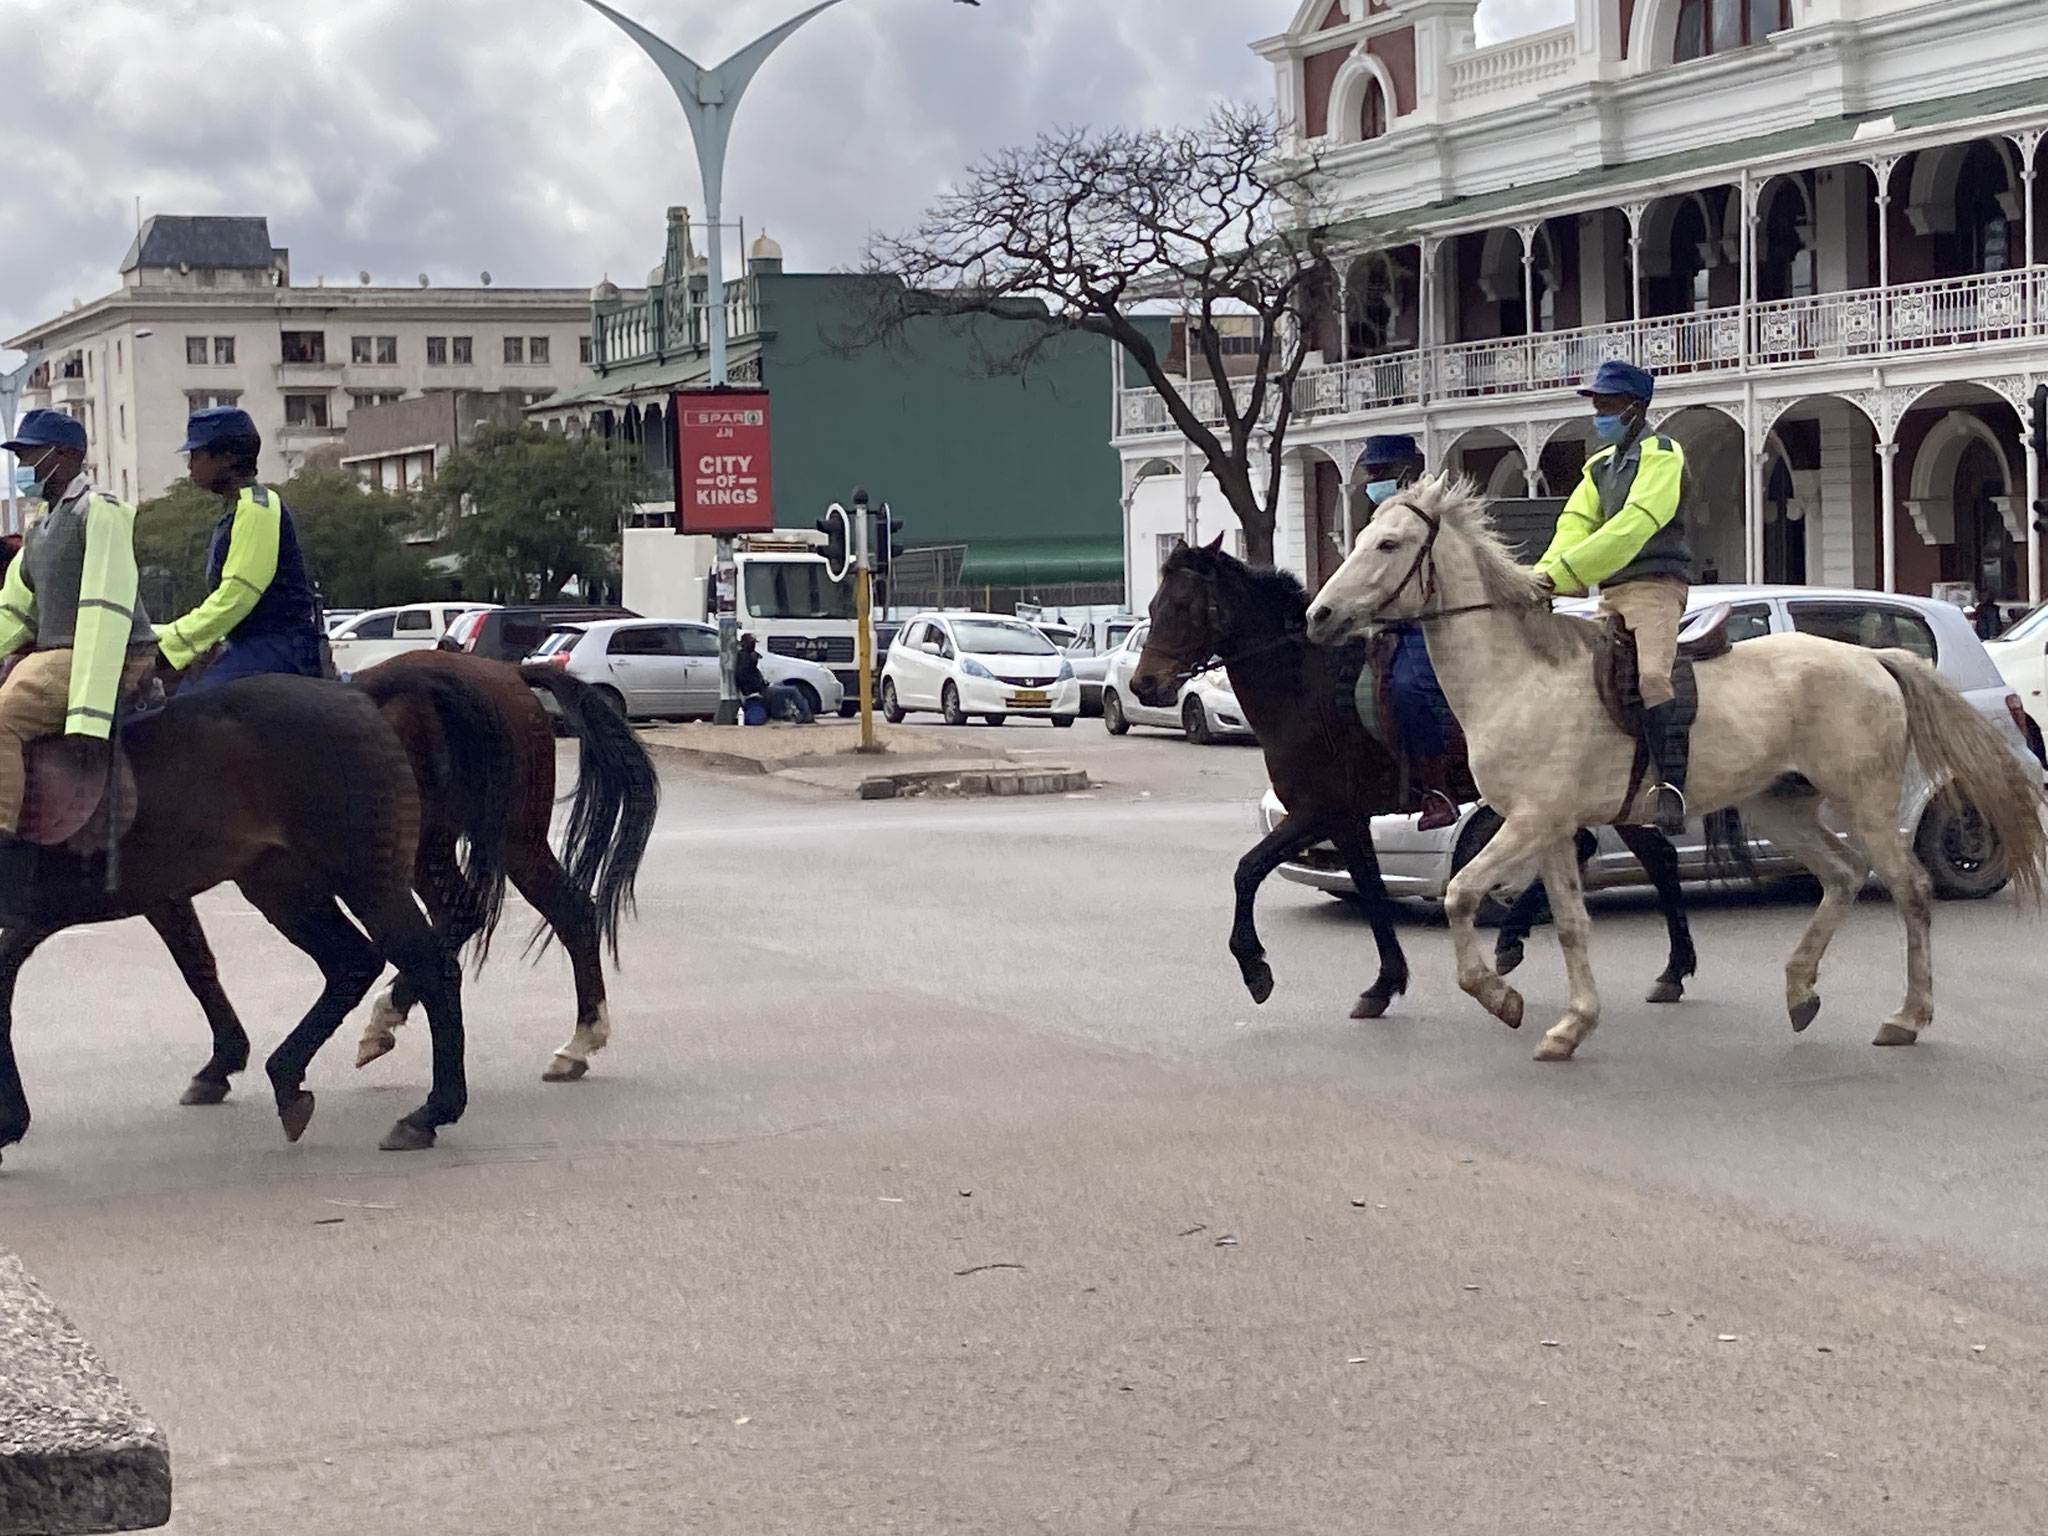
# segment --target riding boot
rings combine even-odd
[[[10,834],[0,833],[0,928],[14,927],[25,921],[32,909],[35,879],[39,850],[37,846]]]
[[[1689,731],[1680,718],[1680,707],[1675,699],[1644,709],[1644,730],[1651,761],[1659,777],[1652,793],[1653,824],[1669,837],[1684,833],[1688,813],[1684,794],[1689,760]]]
[[[1450,773],[1451,761],[1447,754],[1412,759],[1410,766],[1411,782],[1421,790],[1418,830],[1432,831],[1456,825],[1459,813],[1457,802],[1451,791]]]

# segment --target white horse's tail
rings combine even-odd
[[[1930,663],[1904,649],[1887,649],[1876,654],[1901,690],[1907,711],[1909,741],[1924,771],[1938,784],[1945,783],[1981,816],[1996,838],[2008,877],[2022,901],[2039,906],[2044,896],[2044,875],[2048,875],[2048,829],[2043,829],[2041,783],[2020,764],[2005,741]]]

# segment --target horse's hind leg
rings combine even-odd
[[[1697,972],[1697,958],[1691,938],[1675,848],[1665,834],[1653,826],[1617,826],[1616,831],[1640,863],[1653,884],[1666,922],[1669,950],[1666,967],[1651,988],[1646,1000],[1652,1003],[1674,1003],[1683,999],[1685,980]]]
[[[1394,997],[1404,993],[1409,981],[1409,969],[1393,923],[1393,904],[1388,896],[1371,837],[1369,821],[1361,818],[1351,829],[1338,835],[1337,845],[1351,875],[1374,934],[1381,968],[1373,986],[1360,996],[1351,1013],[1353,1019],[1380,1018]]]
[[[1540,918],[1548,898],[1545,883],[1540,879],[1531,883],[1513,903],[1497,933],[1495,948],[1495,963],[1497,972],[1504,976],[1518,968],[1525,958],[1526,942]],[[1582,869],[1597,850],[1597,839],[1591,831],[1582,828],[1575,836],[1576,859]],[[1500,823],[1496,816],[1492,827],[1486,834],[1489,839]]]
[[[153,906],[143,914],[160,937],[206,1017],[214,1043],[210,1058],[192,1079],[179,1101],[184,1106],[218,1105],[227,1099],[232,1075],[246,1069],[250,1052],[250,1041],[218,979],[215,959],[191,901],[180,899]]]
[[[1911,1045],[1933,1021],[1933,982],[1931,944],[1932,883],[1930,877],[1897,828],[1893,815],[1874,804],[1855,817],[1856,831],[1900,913],[1905,928],[1907,952],[1907,990],[1901,1008],[1882,1023],[1872,1043],[1881,1046]]]
[[[423,833],[416,858],[414,885],[426,907],[432,924],[454,954],[473,937],[473,932],[459,932],[449,915],[450,906],[446,893],[458,887],[461,879],[456,853],[456,840],[450,833]],[[409,980],[401,971],[374,1004],[357,1044],[356,1065],[359,1069],[389,1053],[396,1045],[396,1030],[404,1025],[419,997]]]
[[[1545,1034],[1534,1055],[1537,1061],[1567,1060],[1599,1024],[1600,1006],[1589,951],[1591,924],[1585,903],[1576,850],[1571,844],[1560,844],[1543,855],[1543,877],[1550,894],[1554,923],[1570,986],[1570,1002],[1566,1015]]]
[[[1275,982],[1254,924],[1255,897],[1264,880],[1285,860],[1323,836],[1322,822],[1289,812],[1275,828],[1241,859],[1234,874],[1235,908],[1228,948],[1239,964],[1242,978],[1255,1003],[1261,1004],[1270,997]]]
[[[384,965],[375,946],[349,921],[330,892],[311,872],[292,865],[284,854],[274,854],[243,875],[238,883],[246,896],[283,936],[317,963],[325,981],[321,996],[265,1063],[287,1140],[297,1141],[311,1121],[315,1106],[314,1095],[303,1088],[303,1078],[312,1058],[374,984]]]
[[[569,1040],[552,1056],[541,1077],[544,1082],[577,1081],[587,1074],[590,1055],[608,1045],[610,1030],[595,907],[588,895],[577,888],[546,843],[521,840],[508,853],[507,870],[510,880],[559,938],[570,958],[577,996],[577,1022]]]
[[[20,969],[34,949],[54,931],[47,928],[22,926],[0,931],[0,1149],[21,1142],[29,1129],[31,1115],[19,1074],[11,1037],[14,992]]]
[[[349,909],[363,925],[376,949],[402,972],[427,1010],[432,1041],[433,1076],[428,1098],[420,1107],[400,1119],[379,1143],[383,1150],[418,1150],[433,1146],[438,1128],[458,1121],[467,1105],[464,1032],[460,992],[460,972],[454,952],[424,919],[405,885],[372,877],[355,890],[343,892]]]
[[[1821,797],[1811,790],[1789,787],[1772,791],[1745,803],[1741,808],[1744,823],[1796,858],[1821,882],[1822,895],[1807,928],[1785,967],[1786,1004],[1794,1032],[1805,1031],[1822,1006],[1817,991],[1818,971],[1824,954],[1855,900],[1865,873],[1820,821]]]

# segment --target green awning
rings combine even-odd
[[[1124,577],[1123,549],[1118,536],[1031,540],[975,540],[968,542],[960,579],[965,586],[1022,586],[1117,581]]]

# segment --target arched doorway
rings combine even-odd
[[[2024,597],[2024,542],[2015,539],[2005,521],[2000,504],[2011,493],[1998,457],[1989,444],[1980,439],[1969,442],[1958,459],[1953,484],[1955,514],[1954,579],[1972,583],[1980,599],[2014,601]]]

